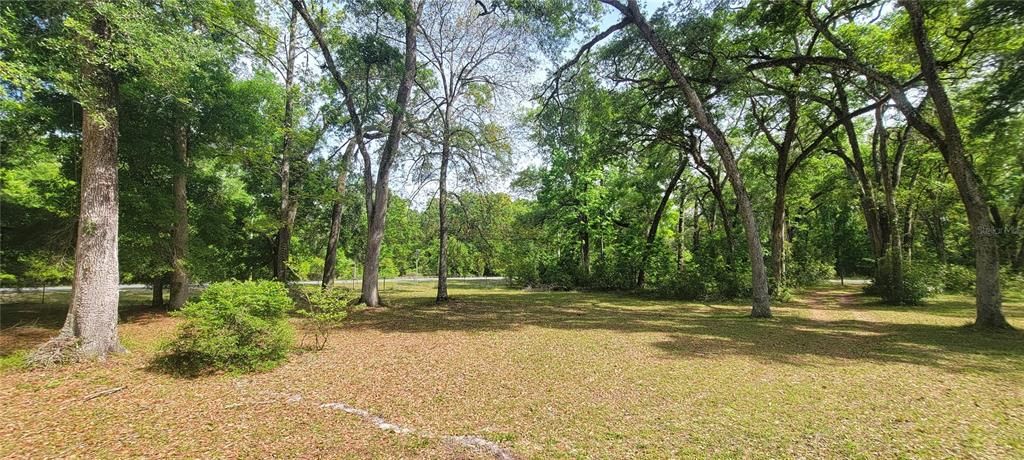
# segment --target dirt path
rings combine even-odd
[[[858,288],[844,287],[833,287],[829,286],[808,290],[802,293],[795,303],[807,311],[807,316],[814,321],[829,322],[850,319],[857,321],[874,322],[873,316],[867,311],[857,308],[852,308],[863,302]]]

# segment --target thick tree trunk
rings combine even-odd
[[[290,187],[290,163],[293,140],[294,68],[297,42],[296,29],[298,15],[297,10],[293,7],[290,14],[288,30],[288,41],[286,50],[285,75],[285,103],[283,121],[283,139],[281,149],[281,160],[279,172],[280,186],[280,198],[279,217],[281,224],[276,239],[276,247],[274,253],[274,278],[281,282],[288,282],[288,263],[290,255],[290,240],[297,208],[291,196]]]
[[[71,299],[65,323],[58,336],[38,349],[32,360],[41,363],[59,362],[72,357],[104,360],[109,354],[124,351],[117,334],[119,290],[118,239],[118,85],[110,70],[87,61],[81,67],[83,81],[89,85],[91,99],[83,101],[80,212],[78,222],[74,272]],[[109,40],[110,29],[104,17],[96,16],[91,28],[98,40]],[[91,42],[86,45],[91,51],[97,45]]]
[[[937,118],[944,134],[942,141],[937,143],[944,156],[967,212],[976,260],[976,326],[986,328],[1004,328],[1009,326],[1002,311],[1002,301],[999,274],[999,260],[997,235],[977,178],[972,165],[965,155],[961,133],[944,87],[939,78],[935,58],[925,30],[923,13],[920,3],[915,0],[900,0],[910,18],[910,26],[921,65],[922,75],[928,86],[928,97],[933,101]],[[901,103],[903,110],[910,109]]]
[[[322,289],[332,286],[336,277],[337,251],[342,223],[343,206],[342,202],[355,145],[354,140],[349,143],[341,160],[336,186],[336,196],[333,201],[332,214],[325,257],[324,270],[321,285]]]
[[[369,307],[377,307],[380,303],[379,291],[378,287],[380,255],[386,215],[386,211],[381,213],[374,213],[369,224],[368,229],[369,237],[368,237],[362,281],[362,294],[361,301]],[[387,199],[385,199],[385,210]]]
[[[416,74],[416,29],[423,6],[423,1],[415,7],[407,0],[406,5],[411,12],[406,13],[405,26],[404,73],[397,92],[395,106],[387,139],[381,153],[371,212],[368,216],[368,237],[362,284],[362,301],[369,307],[375,307],[381,304],[377,285],[379,274],[380,251],[384,233],[389,196],[388,186],[391,169],[400,146],[407,107]]]
[[[639,290],[643,288],[646,280],[646,266],[649,260],[652,249],[657,236],[658,229],[665,210],[680,178],[685,170],[686,166],[686,162],[681,162],[666,188],[660,201],[652,220],[648,230],[643,254],[641,256],[641,263],[637,275],[636,282],[636,286]]]
[[[447,176],[450,157],[450,141],[446,133],[442,153],[439,186],[439,198],[438,202],[439,218],[439,238],[437,295],[435,301],[439,303],[448,301],[447,281],[448,263],[448,231],[447,208]]]
[[[628,13],[642,36],[648,43],[668,70],[669,74],[683,92],[690,111],[700,127],[710,138],[718,151],[735,194],[739,209],[740,218],[745,230],[748,250],[752,271],[752,317],[771,317],[769,289],[763,251],[752,206],[740,173],[736,159],[724,135],[713,121],[696,92],[689,83],[675,58],[649,25],[638,6],[636,0],[629,0]]]
[[[189,228],[187,190],[188,160],[188,129],[183,123],[174,128],[174,148],[177,157],[179,170],[175,173],[173,186],[175,219],[171,234],[171,264],[172,270],[170,286],[170,308],[179,309],[184,305],[189,296],[189,280],[185,265],[188,255],[188,244]]]

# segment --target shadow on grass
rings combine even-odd
[[[1024,334],[1020,331],[982,332],[972,328],[921,323],[895,323],[854,319],[830,321],[805,318],[796,311],[813,306],[825,310],[881,310],[851,290],[825,288],[804,293],[808,297],[777,305],[775,318],[771,320],[748,319],[749,307],[740,303],[717,304],[676,303],[603,293],[494,291],[485,293],[457,292],[449,304],[437,305],[428,297],[415,297],[386,310],[354,314],[346,328],[368,328],[387,332],[480,331],[503,331],[529,327],[570,330],[599,330],[626,333],[657,333],[667,335],[652,345],[674,358],[693,359],[732,355],[748,357],[763,361],[802,365],[812,364],[811,358],[925,365],[957,372],[1024,372]],[[943,304],[935,314],[927,307],[907,308],[922,315],[941,314],[954,308]],[[956,309],[970,308],[961,303]]]
[[[19,351],[34,348],[56,335],[63,325],[67,315],[70,294],[66,292],[47,293],[45,303],[38,302],[42,297],[34,293],[3,294],[0,298],[0,357],[8,356]],[[121,292],[119,306],[119,323],[124,324],[144,325],[164,319],[168,313],[165,308],[152,307],[149,303],[149,293]]]

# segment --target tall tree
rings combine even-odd
[[[77,342],[77,352],[88,358],[104,358],[107,354],[123,351],[117,333],[119,289],[118,252],[118,110],[118,83],[113,70],[105,63],[86,58],[81,61],[81,76],[90,97],[82,102],[82,160],[81,192],[72,294],[68,315],[59,335],[36,352],[36,360],[47,360],[55,350],[58,354],[70,344]],[[111,40],[112,31],[108,19],[88,5],[91,15],[91,37],[85,39],[85,53],[95,53]]]
[[[355,146],[354,140],[349,140],[345,148],[343,156],[338,163],[338,167],[334,198],[332,204],[332,211],[325,257],[324,268],[321,283],[321,288],[326,288],[332,285],[336,277],[337,256],[338,246],[341,231],[343,214],[343,205],[342,201],[345,191],[346,184]]]
[[[173,147],[178,165],[178,170],[175,174],[173,186],[174,202],[174,221],[172,227],[171,267],[172,269],[169,304],[172,309],[180,309],[188,299],[189,293],[189,279],[186,267],[186,263],[188,256],[188,240],[189,230],[187,184],[189,157],[189,148],[188,125],[182,122],[177,122],[173,129]]]
[[[825,66],[855,72],[884,89],[907,122],[941,152],[967,211],[975,257],[976,287],[976,326],[984,328],[1004,328],[1008,325],[1002,312],[1002,300],[999,277],[998,235],[977,175],[965,152],[962,134],[944,83],[940,78],[940,64],[935,55],[920,3],[914,0],[900,0],[900,4],[907,15],[915,56],[919,63],[918,70],[937,123],[926,118],[923,110],[912,103],[907,91],[896,76],[864,61],[858,50],[834,32],[840,21],[879,6],[874,2],[856,2],[836,11],[829,11],[823,20],[813,1],[805,2],[804,13],[806,18],[819,34],[835,48],[837,55],[805,55],[767,60],[753,64],[751,68],[758,68],[797,63]],[[958,56],[962,56],[970,43],[970,38],[961,41]]]
[[[282,142],[280,150],[278,177],[280,184],[280,206],[278,212],[280,227],[276,235],[273,267],[275,279],[282,282],[288,282],[288,265],[292,232],[297,211],[297,201],[292,197],[291,184],[291,172],[295,124],[295,98],[296,72],[295,65],[298,54],[297,27],[298,12],[294,6],[290,9],[286,31],[286,38],[283,51],[284,55],[283,70],[285,97],[282,121]]]
[[[481,177],[480,169],[487,168],[489,175],[497,175],[503,160],[499,153],[507,148],[507,140],[497,134],[501,129],[493,122],[494,104],[497,93],[514,87],[522,72],[526,71],[526,49],[522,35],[524,31],[499,15],[481,14],[473,1],[458,1],[426,0],[418,29],[423,45],[419,47],[419,58],[431,71],[431,81],[416,80],[427,102],[426,128],[417,130],[429,146],[438,145],[440,152],[438,199],[438,282],[436,302],[448,301],[448,239],[449,229],[448,206],[449,170],[459,165],[476,177]],[[436,136],[431,128],[437,125]]]
[[[685,101],[698,125],[710,139],[720,156],[738,204],[740,220],[744,227],[752,272],[752,286],[753,302],[751,316],[759,318],[771,317],[769,288],[762,247],[756,218],[734,154],[724,134],[713,119],[711,114],[706,108],[703,101],[689,81],[676,58],[661,40],[647,21],[636,0],[629,0],[625,4],[617,0],[601,0],[602,3],[612,6],[622,14],[623,18],[617,25],[621,28],[630,25],[634,26],[666,68],[671,78],[683,93]]]
[[[404,61],[385,142],[378,157],[378,169],[375,184],[371,174],[365,174],[367,193],[368,226],[366,252],[364,264],[361,301],[371,307],[377,307],[380,302],[378,283],[380,268],[380,257],[390,194],[389,185],[391,173],[401,144],[407,109],[417,69],[417,27],[423,4],[407,0],[402,5],[400,15],[404,24]],[[291,0],[292,5],[302,18],[311,32],[322,54],[325,66],[342,94],[354,136],[354,140],[364,161],[364,172],[368,172],[370,155],[366,144],[367,138],[362,116],[357,108],[355,97],[347,81],[337,65],[321,25],[312,15],[302,0]]]

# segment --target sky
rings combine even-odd
[[[523,194],[512,189],[510,184],[519,172],[529,167],[540,167],[546,162],[545,156],[530,138],[531,133],[528,125],[516,126],[513,145],[513,173],[503,177],[495,173],[483,191],[477,186],[468,186],[465,180],[460,180],[457,174],[449,174],[449,188],[454,191],[470,189],[482,191],[511,193],[515,196],[526,198]],[[413,208],[422,210],[437,194],[438,184],[436,180],[425,183],[417,179],[400,163],[392,175],[391,189],[397,194],[412,201]],[[593,29],[582,29],[572,42],[566,46],[563,52],[562,60],[568,60],[578,49],[581,44],[591,39],[593,35],[615,23],[621,18],[620,13],[612,8],[606,6],[603,14]],[[537,53],[538,66],[525,77],[538,88],[544,82],[548,73],[562,62],[552,62]],[[506,98],[498,104],[518,110],[507,110],[509,116],[516,111],[523,113],[536,105],[535,101],[531,100],[532,92]],[[316,155],[327,156],[335,152],[344,140],[334,135],[327,135]],[[305,59],[300,59],[299,64],[307,74],[319,73],[319,60],[318,53],[305,53]],[[641,0],[641,5],[646,14],[650,15],[663,5],[678,0]],[[242,75],[251,73],[252,69],[251,59],[242,59],[239,70]],[[278,75],[279,79],[283,81],[283,75]]]
[[[496,173],[488,185],[487,191],[509,193],[518,197],[526,198],[523,193],[512,189],[511,184],[517,173],[531,167],[541,167],[547,162],[544,155],[529,137],[529,127],[521,127],[513,145],[513,174],[506,177],[499,177]],[[437,181],[425,184],[413,179],[402,171],[398,171],[393,180],[392,188],[401,196],[412,201],[413,209],[423,209],[436,194],[438,189]],[[538,59],[543,63],[527,76],[531,83],[539,87],[545,80],[547,76],[560,62],[553,63],[538,54]],[[589,40],[596,32],[584,29],[564,50],[563,59],[568,60],[578,49],[581,44]],[[597,27],[603,30],[619,21],[621,17],[619,12],[610,7],[606,7]],[[509,106],[518,107],[524,111],[536,105],[530,98],[530,94],[504,101]],[[650,15],[662,6],[676,0],[648,0],[640,2],[645,14]],[[467,189],[466,184],[460,184],[458,177],[449,176],[449,188],[456,191]]]

